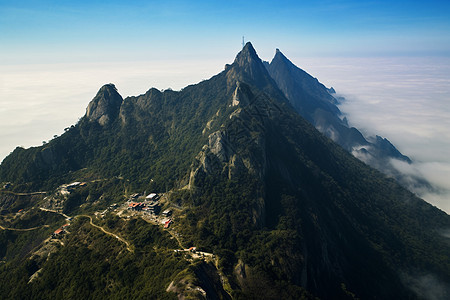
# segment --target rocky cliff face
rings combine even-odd
[[[264,95],[255,96],[248,85],[242,83],[238,83],[235,91],[229,101],[235,108],[230,114],[227,121],[222,125],[221,129],[209,135],[207,144],[205,144],[192,165],[189,183],[189,187],[193,190],[203,186],[205,179],[213,177],[217,180],[240,180],[240,178],[248,176],[263,186],[266,178],[267,163],[265,127],[279,110],[275,103]],[[257,192],[256,200],[252,208],[253,223],[260,227],[264,226],[266,217],[265,198],[265,192],[263,188]]]
[[[334,148],[333,143],[319,134],[303,120],[296,119],[296,114],[283,102],[284,96],[279,100],[269,87],[262,85],[267,93],[263,93],[252,84],[254,78],[266,78],[264,74],[251,73],[260,65],[252,56],[249,62],[255,66],[242,66],[242,73],[233,73],[241,66],[238,62],[227,69],[228,86],[233,86],[233,92],[228,104],[232,108],[227,121],[216,131],[210,134],[206,143],[193,164],[190,176],[191,188],[201,187],[207,178],[226,180],[239,179],[242,174],[248,174],[264,187],[260,195],[261,201],[253,207],[254,223],[266,228],[283,228],[281,215],[297,214],[290,220],[295,224],[294,220],[301,219],[296,230],[300,235],[294,245],[281,245],[283,261],[272,259],[266,263],[281,270],[296,283],[326,298],[333,294],[346,293],[345,286],[352,286],[365,296],[377,293],[376,288],[360,278],[375,277],[392,294],[396,293],[400,297],[408,295],[395,273],[372,247],[370,239],[366,239],[360,229],[371,225],[369,215],[376,208],[389,206],[377,197],[375,192],[364,192],[355,197],[345,191],[356,182],[366,189],[373,189],[373,184],[360,183],[370,175],[364,171],[356,171],[364,168],[362,164],[351,158],[339,147]],[[332,128],[341,139],[349,137],[365,142],[364,137],[355,129],[339,131],[339,126],[345,126],[344,121],[340,120],[333,124],[327,123],[327,114],[334,116],[333,99],[328,90],[315,79],[308,78],[305,96],[315,88],[321,88],[328,98],[320,100],[322,107],[315,109],[312,115],[318,124]],[[262,288],[252,278],[252,270],[244,259],[235,268],[235,275],[241,287],[255,293]],[[391,155],[396,154],[386,141],[380,138],[375,142]],[[335,281],[334,291],[324,291],[321,287]],[[378,269],[384,269],[384,277],[378,277]],[[328,154],[327,147],[333,147],[333,155]],[[318,92],[308,97],[320,97]],[[239,83],[230,83],[230,78]],[[353,174],[350,178],[343,174]],[[327,181],[326,188],[321,184]],[[346,160],[341,165],[340,159]],[[354,214],[355,219],[348,214]],[[372,258],[367,260],[365,255]]]
[[[247,86],[245,85],[241,85],[241,84],[238,80],[236,83],[236,88],[233,94],[232,103],[231,105],[233,106],[242,105],[240,106],[245,106],[249,104],[250,102],[250,100],[248,96],[249,92],[249,90]]]
[[[211,263],[202,262],[198,264],[188,272],[184,271],[180,274],[177,275],[175,281],[172,281],[167,289],[168,292],[176,293],[179,300],[190,299],[232,299],[230,295],[224,290],[224,282],[220,276],[220,274],[216,267]]]
[[[113,84],[106,84],[99,90],[97,94],[94,98],[89,104],[86,111],[86,117],[91,121],[97,122],[102,126],[107,125],[116,118],[119,112],[123,99]]]

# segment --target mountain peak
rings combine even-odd
[[[251,43],[247,42],[243,49],[238,53],[234,62],[230,67],[226,69],[227,82],[230,89],[234,89],[238,81],[249,85],[254,86],[271,95],[276,95],[280,99],[284,99],[284,97],[269,74],[261,59],[260,59]]]
[[[115,85],[110,83],[111,84],[106,84],[101,87],[94,98],[89,104],[86,110],[86,117],[91,121],[97,121],[101,126],[105,125],[115,118],[119,112],[123,99],[116,89]]]
[[[296,66],[280,51],[277,47],[275,54],[271,62],[272,65],[272,63],[277,61],[282,62],[289,65]]]
[[[256,56],[256,51],[251,43],[252,42],[247,42],[243,48],[243,51],[246,51],[250,53],[254,53]]]
[[[235,61],[239,66],[243,66],[243,65],[257,61],[261,61],[256,52],[256,51],[253,46],[250,42],[247,42],[243,48],[237,55]]]

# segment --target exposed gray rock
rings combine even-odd
[[[218,131],[213,133],[209,136],[209,145],[208,145],[210,150],[214,155],[218,157],[221,162],[227,162],[229,159],[230,155],[232,151],[228,145],[229,143],[227,140],[226,134],[222,131]]]
[[[202,262],[191,268],[193,274],[183,273],[178,274],[176,279],[170,283],[166,290],[168,292],[172,292],[177,294],[178,299],[231,299],[230,295],[225,291],[219,270],[214,265],[213,263],[208,263]],[[194,281],[192,275],[196,276]]]
[[[241,84],[238,80],[236,83],[236,88],[233,94],[232,102],[232,106],[236,106],[239,105],[243,106],[244,105],[248,105],[250,101],[248,96],[248,92],[250,91],[243,91],[246,87],[247,86],[241,87]]]
[[[98,122],[101,126],[105,126],[114,120],[118,115],[123,99],[113,84],[106,84],[99,90],[97,94],[94,98],[89,104],[86,111],[86,117],[91,121]]]

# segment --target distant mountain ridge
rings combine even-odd
[[[247,43],[232,64],[210,79],[177,91],[150,89],[143,95],[123,99],[113,84],[104,85],[89,104],[84,117],[66,132],[45,145],[28,149],[17,148],[0,166],[0,181],[12,183],[0,195],[1,221],[23,226],[31,224],[51,233],[65,223],[39,223],[44,212],[36,207],[58,205],[65,214],[75,216],[66,238],[43,259],[26,249],[44,249],[45,234],[19,239],[4,230],[0,232],[0,252],[5,262],[0,268],[0,298],[57,298],[63,295],[104,298],[286,299],[432,299],[437,295],[446,300],[450,294],[450,245],[443,232],[450,227],[450,216],[415,196],[397,183],[359,160],[315,128],[316,114],[338,115],[336,100],[322,84],[292,67],[273,67],[286,92],[277,84],[251,44]],[[129,214],[126,201],[138,193],[160,193],[162,207],[172,211],[170,227],[164,229],[160,221],[152,223],[143,213]],[[134,252],[126,249],[123,244],[90,225],[89,219],[128,241]],[[66,196],[62,195],[58,186],[74,181],[85,184]],[[19,199],[21,190],[47,190],[41,198]],[[215,256],[212,263],[200,254],[194,256],[192,246]],[[424,277],[433,279],[435,292],[421,282]],[[119,213],[113,209],[114,203],[125,208]],[[298,109],[310,115],[310,120],[301,116]],[[287,71],[292,72],[290,84],[285,77]],[[349,128],[358,137],[358,130]],[[282,60],[281,52],[277,51],[278,59]],[[387,142],[379,137],[381,146]]]
[[[269,73],[285,96],[298,113],[310,122],[321,132],[343,147],[345,149],[364,162],[386,174],[395,178],[404,186],[411,189],[420,188],[432,190],[431,185],[424,179],[418,176],[410,174],[404,174],[397,170],[391,162],[393,159],[411,164],[410,158],[401,153],[396,148],[390,141],[377,135],[375,137],[367,138],[357,129],[353,127],[349,127],[348,122],[341,112],[338,107],[339,101],[346,101],[337,97],[334,88],[328,89],[315,78],[296,66],[278,49],[276,49],[276,54],[270,63],[264,62]]]

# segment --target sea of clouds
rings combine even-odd
[[[415,162],[410,165],[396,161],[391,162],[397,169],[408,174],[420,175],[434,185],[436,191],[414,190],[418,195],[446,212],[450,212],[450,58],[434,57],[397,57],[393,58],[307,58],[291,59],[295,64],[317,78],[328,87],[333,86],[339,94],[344,95],[346,99],[339,107],[347,116],[351,126],[355,126],[368,136],[377,134],[389,139],[399,150]],[[76,123],[84,114],[88,103],[103,84],[114,83],[123,97],[142,94],[152,87],[161,89],[172,88],[176,90],[210,77],[223,69],[223,60],[179,61],[162,61],[67,64],[4,65],[0,74],[0,161],[17,146],[27,147],[39,145],[64,132],[64,128]]]
[[[223,63],[208,61],[171,61],[142,61],[91,63],[78,63],[10,65],[1,65],[0,81],[0,161],[18,146],[24,147],[37,146],[64,132],[64,128],[76,123],[85,114],[85,110],[89,102],[96,94],[102,85],[109,83],[114,83],[122,97],[139,95],[144,93],[152,87],[163,89],[171,88],[176,90],[210,77],[219,71]]]
[[[340,106],[341,111],[346,114],[351,126],[356,127],[368,136],[377,134],[389,139],[401,152],[413,159],[413,164],[396,161],[391,162],[398,170],[407,174],[421,176],[432,184],[436,190],[412,190],[417,194],[432,204],[449,213],[450,209],[450,58],[438,57],[397,57],[393,58],[353,58],[299,59],[294,62],[328,86],[333,86],[339,94],[343,95],[346,99]]]

